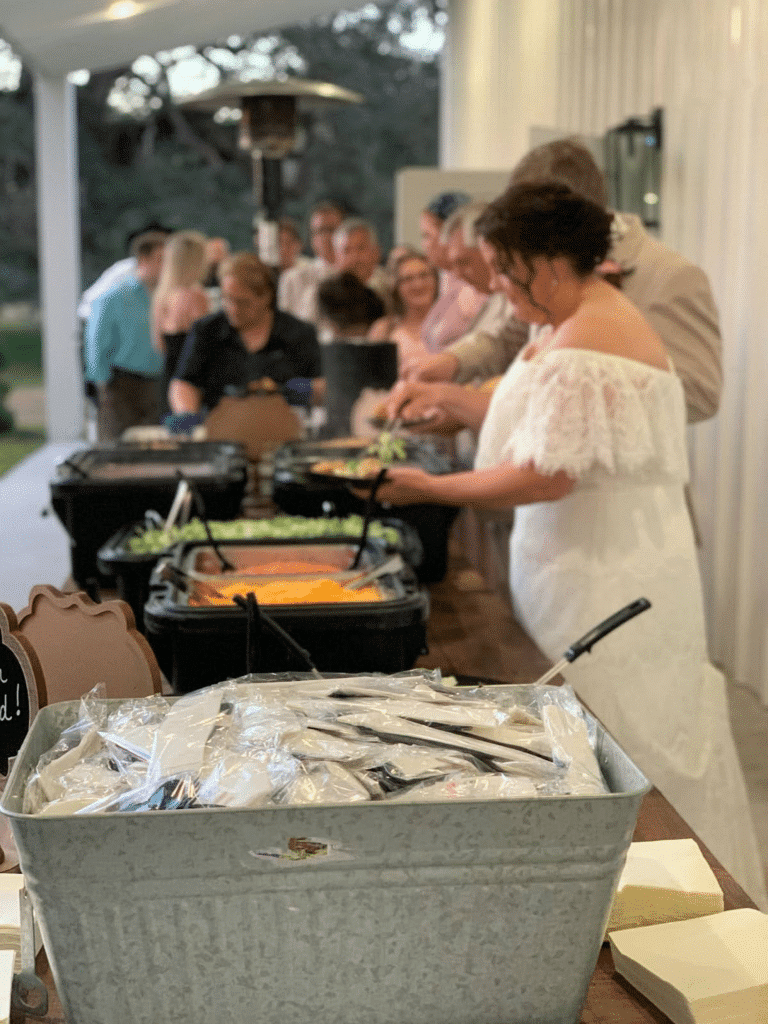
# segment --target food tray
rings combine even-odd
[[[149,586],[151,574],[159,558],[170,551],[170,547],[161,552],[153,553],[138,553],[130,550],[130,541],[143,532],[145,523],[141,520],[121,527],[97,552],[97,563],[100,571],[106,576],[112,577],[119,596],[131,606],[138,628],[144,631],[144,606],[149,596]],[[379,520],[383,525],[394,528],[400,535],[399,541],[384,545],[388,553],[399,553],[415,570],[422,563],[423,551],[419,536],[411,525],[398,519],[385,517]],[[331,540],[348,543],[351,538],[348,534],[331,535],[324,532],[322,536]]]
[[[0,803],[0,810],[8,815],[65,1014],[71,1024],[153,1024],[171,1020],[205,1024],[446,1024],[577,1024],[599,952],[611,903],[648,781],[598,724],[598,760],[612,792],[596,796],[423,804],[377,802],[342,806],[258,809],[195,809],[66,817],[33,817],[22,813],[24,783],[40,757],[78,717],[77,701],[42,708],[17,758]]]
[[[263,610],[307,652],[318,669],[333,672],[383,671],[395,672],[410,668],[426,649],[426,625],[430,601],[408,565],[398,572],[383,578],[387,593],[383,601],[339,604],[265,605]],[[185,594],[170,581],[162,579],[159,563],[150,579],[150,595],[144,609],[145,632],[162,670],[176,693],[185,693],[246,672],[247,614],[238,605],[189,607]],[[288,542],[278,545],[268,542],[223,542],[219,546],[226,558],[232,552],[252,550],[291,552],[295,557],[337,560],[340,568],[350,567],[356,550],[354,544],[325,540]],[[261,629],[258,671],[269,672],[303,670],[307,666],[267,629]],[[180,570],[195,568],[201,555],[214,556],[208,545],[187,543],[174,548],[166,561]],[[385,559],[385,548],[373,540],[366,543],[360,567],[372,567]]]
[[[331,452],[327,445],[308,442],[296,442],[284,446],[275,453],[272,498],[276,505],[289,514],[316,516],[324,514],[344,515],[364,512],[365,500],[353,493],[341,478],[320,479],[312,476],[311,466],[323,459],[356,457],[360,455],[360,446],[337,447]],[[444,578],[447,567],[448,539],[450,528],[458,513],[456,507],[431,504],[397,506],[396,515],[416,529],[423,548],[423,559],[417,570],[418,579],[424,583],[438,582]],[[455,470],[452,461],[431,442],[406,439],[408,460],[402,465],[416,465],[431,473],[444,474]],[[376,516],[388,514],[388,510],[377,504]]]
[[[247,462],[241,446],[229,443],[168,440],[150,443],[121,443],[99,445],[77,451],[57,467],[50,488],[53,508],[70,536],[71,570],[75,583],[83,588],[91,578],[105,584],[111,581],[97,565],[97,551],[121,526],[141,518],[149,508],[167,516],[178,486],[177,469],[184,471],[203,497],[208,518],[231,519],[239,513],[247,482]]]

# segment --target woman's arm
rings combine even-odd
[[[200,285],[191,291],[188,300],[187,311],[187,327],[196,320],[206,315],[210,312],[210,302],[207,293]]]
[[[200,411],[202,400],[202,391],[194,385],[184,380],[174,377],[170,382],[168,393],[168,403],[173,413],[195,413]]]
[[[479,431],[490,404],[491,394],[472,387],[450,383],[432,383],[413,381],[400,381],[393,389],[387,401],[386,414],[389,419],[401,415],[405,421],[434,415],[436,424],[442,427],[453,426],[456,430],[466,427]]]
[[[383,341],[390,340],[390,335],[395,326],[394,317],[390,316],[383,316],[374,322],[368,331],[367,338],[372,341]]]
[[[394,504],[431,503],[464,506],[484,510],[508,509],[517,505],[559,500],[572,491],[575,481],[563,471],[550,475],[541,474],[531,465],[520,467],[504,464],[486,469],[443,475],[431,475],[420,469],[406,468],[389,468],[384,482],[377,492],[377,500]]]

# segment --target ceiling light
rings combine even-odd
[[[140,5],[133,0],[118,0],[105,11],[105,17],[111,20],[117,20],[129,18],[134,16],[140,12]]]

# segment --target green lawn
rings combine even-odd
[[[0,377],[10,388],[42,386],[43,380],[40,330],[33,327],[19,327],[4,325],[0,330],[0,354],[2,366]],[[40,427],[16,428],[0,435],[0,476],[42,445],[46,441],[44,429]]]
[[[0,353],[4,358],[6,366],[17,364],[42,365],[42,343],[40,329],[35,327],[4,325],[0,329]]]
[[[42,367],[35,363],[14,363],[9,365],[5,364],[0,372],[0,377],[11,387],[35,387],[43,385],[43,376]]]
[[[45,442],[45,435],[42,431],[26,430],[16,430],[0,435],[0,476],[12,468],[25,457],[33,452]]]

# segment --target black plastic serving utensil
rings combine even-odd
[[[255,594],[251,591],[246,596],[236,595],[233,599],[234,603],[244,610],[247,616],[246,641],[246,665],[255,663],[255,652],[258,634],[263,626],[267,626],[283,643],[291,652],[297,654],[307,667],[312,675],[317,678],[323,677],[314,664],[308,651],[304,648],[270,616],[266,614],[258,604]],[[248,669],[249,673],[256,670]]]
[[[372,482],[370,490],[367,496],[365,509],[363,526],[356,553],[350,567],[352,570],[358,568],[364,547],[366,543],[370,526],[375,510],[375,498],[379,488],[385,478],[388,467],[384,466],[379,472]]]
[[[569,664],[585,653],[591,651],[593,645],[617,628],[652,606],[647,598],[640,598],[627,605],[600,623],[574,643],[564,652],[563,657],[536,681],[534,685],[544,684],[558,674]]]
[[[205,504],[202,495],[197,487],[192,481],[185,477],[181,471],[177,470],[177,475],[179,479],[187,484],[195,504],[198,517],[201,521],[205,530],[208,542],[214,551],[218,559],[221,571],[230,570],[234,570],[235,566],[223,555],[218,545],[214,539],[207,518]]]

